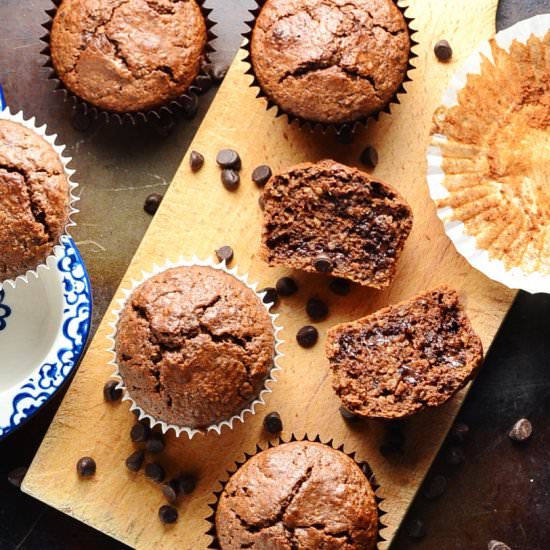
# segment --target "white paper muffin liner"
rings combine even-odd
[[[118,381],[117,387],[123,391],[122,401],[130,401],[130,411],[137,413],[138,420],[148,419],[151,427],[159,426],[163,434],[172,429],[178,438],[183,432],[191,439],[198,434],[207,434],[212,431],[220,436],[223,426],[232,430],[235,422],[244,422],[247,415],[254,415],[257,405],[265,405],[264,396],[272,391],[271,384],[277,381],[275,373],[281,370],[277,360],[284,355],[279,348],[284,342],[278,336],[283,327],[277,325],[276,321],[279,315],[270,313],[271,304],[264,303],[263,299],[266,293],[257,291],[257,283],[250,283],[247,273],[240,275],[235,267],[229,269],[224,261],[220,263],[216,263],[210,260],[202,260],[196,257],[189,260],[181,257],[176,261],[167,260],[161,267],[154,263],[150,271],[142,271],[142,276],[140,280],[131,279],[131,287],[122,290],[124,297],[118,300],[115,308],[112,312],[116,319],[108,324],[112,329],[112,333],[108,335],[111,345],[108,349],[112,357],[108,364],[113,366],[115,370],[111,377]],[[203,430],[167,423],[145,412],[127,391],[117,363],[115,344],[118,321],[127,301],[134,290],[148,279],[169,269],[179,267],[191,267],[198,266],[209,267],[226,273],[232,276],[254,292],[267,311],[271,320],[275,344],[274,349],[273,364],[257,397],[237,414]]]
[[[7,106],[4,110],[0,111],[0,120],[7,120],[21,125],[34,132],[50,144],[58,156],[63,166],[64,171],[69,187],[69,209],[64,231],[58,240],[58,244],[53,248],[51,253],[40,263],[32,269],[28,270],[25,274],[20,275],[13,279],[0,280],[0,290],[5,285],[9,285],[15,288],[17,285],[28,284],[29,277],[38,278],[43,270],[50,270],[52,265],[57,265],[57,262],[48,262],[49,258],[54,257],[58,259],[62,256],[63,252],[62,243],[63,238],[69,236],[68,229],[76,225],[71,216],[80,211],[74,206],[79,199],[74,193],[79,184],[72,180],[75,171],[67,166],[73,159],[63,155],[66,145],[56,145],[57,134],[47,135],[47,124],[37,127],[35,117],[26,120],[21,110],[14,115]]]
[[[503,261],[491,258],[487,250],[478,247],[475,237],[467,232],[464,223],[454,218],[452,206],[437,209],[437,215],[443,223],[446,234],[451,240],[460,254],[475,268],[490,278],[512,289],[521,289],[531,293],[550,293],[550,277],[539,272],[527,272],[518,267],[508,269]],[[446,143],[447,139],[444,135],[436,133],[432,137],[427,153],[427,179],[431,198],[437,203],[450,195],[445,185],[445,174],[442,167],[443,157],[440,145]],[[496,34],[494,38],[499,47],[509,52],[511,44],[515,40],[525,44],[531,35],[543,38],[550,28],[550,14],[543,14],[522,21]],[[458,105],[458,94],[466,84],[468,74],[480,74],[482,55],[494,62],[489,41],[485,41],[468,58],[460,70],[455,73],[442,99],[442,105],[447,108]]]

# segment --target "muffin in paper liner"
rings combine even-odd
[[[377,121],[381,112],[391,114],[391,104],[400,104],[399,96],[406,93],[405,84],[413,79],[408,75],[415,67],[410,61],[419,56],[412,50],[418,43],[413,36],[418,30],[413,28],[414,19],[408,15],[410,4],[409,0],[398,0],[394,2],[403,15],[409,34],[410,45],[407,66],[403,80],[399,87],[385,105],[379,110],[369,115],[345,122],[335,123],[318,122],[305,119],[286,111],[281,107],[264,92],[254,70],[251,49],[252,35],[257,18],[267,0],[256,0],[257,7],[248,11],[253,18],[245,23],[250,28],[242,36],[247,40],[243,46],[246,54],[243,60],[247,66],[246,74],[252,76],[250,87],[259,89],[255,97],[265,100],[267,110],[274,108],[276,117],[286,116],[288,124],[292,124],[295,120],[299,126],[313,133],[325,134],[332,129],[341,138],[351,137],[359,128],[368,126],[369,119]]]
[[[183,432],[191,439],[196,435],[214,432],[220,436],[223,426],[232,429],[235,422],[244,422],[247,415],[255,415],[257,405],[265,405],[264,396],[272,391],[271,384],[277,381],[275,373],[281,370],[277,360],[284,355],[279,348],[284,342],[279,338],[279,334],[282,329],[276,322],[279,315],[270,313],[271,304],[264,303],[263,299],[266,293],[257,290],[257,283],[249,283],[248,274],[239,275],[237,266],[229,269],[224,261],[219,263],[194,257],[189,260],[181,257],[176,261],[167,260],[162,266],[154,264],[150,272],[142,271],[142,276],[140,280],[131,279],[131,287],[123,290],[124,297],[118,300],[117,304],[112,313],[117,319],[109,324],[113,331],[108,337],[112,344],[108,349],[113,358],[108,363],[116,369],[111,377],[118,381],[117,387],[123,391],[122,401],[130,401],[130,411],[134,412],[139,420],[147,419],[151,427],[159,426],[163,434],[172,429],[178,438]],[[274,345],[274,353],[272,365],[263,383],[262,388],[254,399],[238,413],[222,421],[202,429],[168,423],[156,418],[142,409],[130,394],[126,388],[118,366],[115,346],[118,321],[127,301],[135,289],[152,277],[173,268],[194,266],[207,267],[224,272],[233,277],[254,292],[260,302],[266,309],[270,318],[273,331]]]
[[[494,38],[481,44],[454,76],[434,117],[431,142],[427,152],[428,166],[427,177],[430,194],[437,206],[437,212],[446,232],[460,254],[474,267],[490,278],[512,289],[522,289],[531,293],[550,292],[550,186],[548,180],[550,152],[550,13],[528,19],[496,34]]]
[[[212,540],[208,547],[211,549],[222,550],[217,537],[216,524],[216,516],[219,500],[232,476],[251,458],[269,449],[292,442],[305,442],[318,443],[340,452],[351,458],[364,474],[370,484],[374,494],[378,514],[377,535],[376,545],[373,548],[378,548],[379,544],[387,540],[380,534],[387,526],[381,519],[387,512],[382,509],[382,505],[384,498],[379,494],[381,487],[377,482],[375,475],[371,467],[367,461],[359,461],[356,457],[356,452],[349,453],[345,451],[344,444],[336,447],[332,439],[326,442],[322,441],[319,435],[310,436],[306,433],[304,437],[298,439],[293,432],[287,440],[280,436],[275,440],[268,440],[265,448],[257,444],[254,453],[244,453],[244,460],[235,461],[232,467],[226,471],[225,479],[218,481],[219,489],[213,492],[213,497],[214,501],[208,505],[212,511],[205,519],[211,525],[206,534],[210,536]]]
[[[55,90],[64,93],[64,101],[71,101],[73,109],[96,120],[102,118],[107,124],[114,120],[120,124],[128,124],[135,125],[137,121],[162,123],[173,119],[182,114],[184,118],[192,118],[198,102],[198,96],[206,92],[210,87],[212,79],[208,69],[210,62],[210,54],[216,50],[211,43],[218,37],[211,29],[217,24],[209,17],[213,10],[205,6],[206,0],[195,0],[200,9],[206,24],[207,40],[203,53],[203,61],[197,77],[187,90],[174,99],[154,108],[142,110],[123,112],[112,111],[96,106],[80,97],[66,87],[54,68],[51,57],[50,42],[50,36],[54,17],[63,0],[50,0],[55,7],[45,11],[50,19],[41,26],[47,31],[40,39],[46,46],[39,52],[47,58],[43,66],[49,69],[48,79],[56,83]]]
[[[56,145],[57,134],[47,134],[48,129],[46,123],[38,128],[35,117],[25,119],[23,112],[12,113],[8,106],[4,110],[0,110],[0,120],[9,121],[20,125],[32,131],[48,143],[53,149],[57,155],[63,167],[65,177],[68,183],[69,197],[69,206],[63,232],[51,252],[43,261],[39,263],[33,268],[14,278],[0,280],[0,291],[4,285],[9,285],[14,288],[19,285],[28,283],[30,277],[34,278],[38,278],[42,270],[50,270],[52,265],[55,265],[56,261],[50,261],[50,258],[59,259],[63,254],[63,239],[69,236],[68,229],[76,225],[72,218],[73,214],[77,213],[80,211],[74,206],[79,199],[74,193],[79,184],[72,180],[75,170],[68,167],[73,158],[62,155],[67,147],[64,145]]]

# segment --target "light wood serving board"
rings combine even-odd
[[[271,286],[285,271],[268,267],[256,257],[260,235],[261,212],[258,206],[258,191],[250,179],[252,168],[267,162],[275,171],[296,162],[330,157],[356,165],[359,153],[368,143],[376,146],[381,159],[373,174],[397,186],[415,211],[414,228],[400,260],[396,280],[386,292],[357,288],[345,299],[329,294],[327,277],[297,274],[301,292],[278,305],[279,321],[284,326],[283,369],[264,407],[233,430],[192,439],[170,437],[163,460],[172,474],[188,470],[196,472],[200,481],[196,492],[181,503],[179,523],[165,529],[157,519],[157,510],[164,502],[160,490],[140,474],[130,474],[123,461],[133,450],[128,434],[134,418],[126,404],[108,405],[102,399],[102,385],[111,374],[108,335],[112,313],[108,311],[25,479],[23,491],[131,546],[145,549],[156,548],[203,549],[210,543],[208,518],[216,489],[236,460],[243,460],[245,452],[253,452],[257,444],[267,445],[261,422],[266,411],[279,410],[285,424],[283,438],[319,435],[323,441],[332,440],[371,464],[381,488],[384,530],[380,548],[387,548],[464,399],[466,389],[439,410],[426,411],[407,421],[405,455],[385,459],[378,450],[385,430],[380,422],[372,421],[353,428],[345,424],[338,412],[339,402],[332,389],[328,366],[323,351],[326,329],[333,324],[356,318],[445,282],[456,288],[465,301],[474,326],[487,350],[515,294],[470,268],[445,235],[429,196],[425,179],[425,155],[432,115],[453,73],[479,42],[494,34],[497,0],[463,0],[456,2],[433,0],[412,0],[407,14],[414,18],[417,57],[400,103],[361,133],[353,145],[338,144],[332,135],[313,135],[273,115],[250,87],[251,78],[245,75],[244,52],[239,52],[191,147],[205,154],[206,164],[198,174],[191,174],[187,155],[120,286],[127,287],[154,263],[183,256],[212,257],[215,248],[229,243],[235,250],[236,265],[262,286]],[[327,299],[331,315],[320,325],[321,341],[311,350],[300,349],[294,340],[297,329],[308,322],[304,309],[305,300],[314,295]],[[236,194],[224,190],[214,158],[219,148],[235,147],[243,158],[242,183]],[[80,482],[74,470],[77,459],[86,454],[95,457],[98,468],[94,479]],[[445,64],[434,59],[433,44],[442,37],[450,41],[454,51],[453,61]]]

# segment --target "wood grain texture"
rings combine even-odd
[[[277,170],[295,162],[329,157],[354,165],[364,145],[373,144],[381,156],[374,175],[395,185],[410,203],[415,213],[415,226],[400,260],[395,283],[385,292],[355,287],[346,299],[330,295],[323,276],[296,274],[301,291],[278,306],[280,324],[284,325],[283,371],[259,413],[231,431],[188,440],[171,437],[163,460],[173,475],[184,469],[196,472],[201,481],[195,493],[181,503],[179,523],[165,529],[156,518],[158,507],[164,503],[159,490],[140,474],[129,474],[123,461],[133,450],[128,434],[133,420],[127,404],[109,405],[102,401],[102,385],[110,374],[107,334],[113,315],[108,311],[23,484],[24,491],[132,546],[193,549],[206,548],[211,539],[206,535],[213,494],[235,462],[267,441],[261,425],[264,412],[279,410],[285,423],[284,438],[319,435],[323,441],[331,440],[370,463],[381,486],[384,539],[379,548],[387,548],[456,414],[467,389],[440,409],[421,413],[407,422],[406,454],[386,459],[378,451],[384,431],[382,423],[373,421],[351,428],[341,419],[323,351],[325,331],[332,324],[356,318],[444,282],[458,289],[487,350],[515,294],[473,270],[455,251],[438,220],[425,183],[425,156],[432,114],[451,75],[478,43],[494,33],[497,0],[463,0],[459,2],[412,0],[408,12],[419,43],[410,82],[389,115],[384,114],[360,134],[353,145],[337,144],[333,135],[313,135],[265,110],[265,101],[256,99],[240,51],[191,147],[205,154],[206,164],[198,174],[190,173],[187,155],[120,286],[125,287],[153,264],[182,256],[212,257],[214,249],[227,243],[233,247],[240,272],[246,272],[262,286],[272,285],[286,270],[269,268],[256,258],[260,235],[261,212],[258,206],[258,191],[250,179],[252,169],[265,162]],[[332,311],[328,319],[319,325],[322,340],[311,350],[303,350],[294,343],[296,330],[308,321],[303,306],[310,295],[326,298]],[[242,184],[236,193],[228,193],[222,186],[214,155],[227,145],[238,149],[243,159]],[[78,481],[75,471],[75,461],[82,455],[95,456],[98,467],[94,480]],[[452,63],[437,63],[431,48],[439,38],[449,39],[455,52]]]

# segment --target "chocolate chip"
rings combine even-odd
[[[234,254],[232,247],[231,247],[227,245],[221,247],[215,251],[216,256],[219,262],[223,262],[224,261],[228,264],[233,260]]]
[[[154,215],[158,209],[163,199],[163,195],[156,193],[150,193],[146,198],[144,204],[144,211],[150,215]]]
[[[278,412],[269,412],[264,418],[264,427],[269,433],[274,434],[280,433],[283,429],[283,425],[282,421]]]
[[[423,492],[424,496],[427,500],[436,500],[440,498],[445,492],[447,488],[447,481],[445,477],[441,475],[436,475],[429,481]]]
[[[532,433],[532,425],[528,419],[522,418],[515,423],[510,431],[508,435],[513,441],[518,442],[523,442],[527,440],[531,437]]]
[[[223,169],[221,175],[221,181],[225,188],[229,191],[235,191],[239,187],[240,181],[240,177],[239,173],[234,170],[230,169]]]
[[[263,194],[258,197],[258,204],[261,210],[263,211],[265,208],[265,206]]]
[[[361,163],[369,167],[373,168],[377,166],[379,159],[378,153],[376,149],[372,146],[368,146],[361,152],[360,159]]]
[[[195,78],[194,84],[199,90],[200,94],[206,93],[211,87],[213,82],[210,74],[203,74],[205,75],[200,75]]]
[[[174,479],[162,485],[162,492],[167,501],[171,503],[176,503],[179,492],[179,485],[178,480]]]
[[[405,527],[405,531],[407,535],[411,540],[416,541],[420,541],[426,537],[426,531],[423,522],[419,520],[415,519],[411,519],[406,522]]]
[[[70,120],[71,124],[75,130],[83,132],[89,129],[92,124],[92,118],[90,113],[86,112],[81,108],[73,108],[70,114]]]
[[[90,477],[94,475],[96,471],[96,464],[94,459],[90,457],[83,457],[78,460],[76,467],[78,475],[82,477]]]
[[[180,492],[186,495],[191,494],[195,490],[197,482],[195,476],[188,474],[183,474],[178,477],[177,481]]]
[[[198,96],[192,92],[188,92],[177,101],[181,104],[183,117],[189,119],[194,118],[197,112],[198,108]]]
[[[306,348],[311,348],[317,343],[319,334],[317,329],[311,325],[306,325],[298,330],[296,337],[297,342],[301,347]]]
[[[138,422],[131,428],[130,435],[132,442],[139,443],[147,441],[150,435],[150,429],[148,425],[142,422]]]
[[[229,69],[228,65],[218,64],[214,64],[210,66],[209,73],[211,76],[214,83],[217,84],[221,83],[224,79]]]
[[[164,524],[173,524],[177,521],[178,517],[178,513],[177,509],[172,506],[168,505],[164,505],[159,508],[159,513],[158,511],[160,521]]]
[[[157,454],[163,451],[165,447],[165,443],[162,434],[155,432],[150,435],[145,444],[146,451],[152,454]]]
[[[165,470],[160,464],[155,462],[150,462],[145,467],[145,476],[155,482],[160,483],[164,481],[165,477]]]
[[[237,171],[241,169],[241,159],[239,155],[235,150],[229,149],[222,149],[217,153],[216,161],[221,168],[232,169],[237,170]]]
[[[125,464],[128,469],[133,472],[136,472],[140,470],[143,464],[145,458],[145,454],[143,450],[136,451],[126,458]]]
[[[279,297],[276,288],[272,287],[267,287],[260,290],[259,289],[259,293],[261,293],[265,292],[265,296],[263,298],[263,302],[267,304],[271,304],[276,305],[278,301]]]
[[[253,170],[252,175],[252,181],[259,187],[263,188],[272,176],[272,171],[270,167],[266,165],[260,165]]]
[[[15,487],[20,488],[28,469],[27,467],[22,466],[16,468],[12,470],[8,473],[7,478],[8,482]]]
[[[276,289],[279,296],[283,296],[285,297],[290,296],[296,293],[298,289],[298,287],[294,279],[290,277],[282,277],[277,281],[276,285]]]
[[[455,466],[459,465],[465,461],[465,454],[462,448],[453,446],[448,449],[445,456],[445,461],[448,465]]]
[[[450,434],[450,439],[458,444],[463,444],[466,440],[469,433],[469,427],[466,423],[457,422],[451,427]]]
[[[315,321],[319,321],[324,319],[328,314],[328,307],[322,300],[315,298],[310,298],[307,302],[306,307],[306,311],[310,318]]]
[[[315,270],[321,273],[329,273],[333,269],[333,265],[331,261],[328,257],[324,256],[319,256],[313,260],[313,266]]]
[[[117,389],[118,381],[114,380],[109,380],[104,384],[103,392],[104,400],[108,402],[116,402],[121,398],[122,394],[122,390],[118,387]]]
[[[439,40],[434,47],[434,52],[437,58],[441,61],[448,61],[452,56],[453,52],[451,46],[447,40]]]
[[[341,296],[345,296],[349,294],[350,290],[350,283],[346,279],[340,278],[334,278],[329,285],[329,289],[335,294]]]
[[[190,165],[192,172],[197,172],[201,169],[204,164],[204,157],[202,154],[198,152],[193,150],[190,155],[189,159]]]
[[[339,412],[343,419],[348,423],[354,423],[360,420],[360,417],[351,412],[346,408],[342,405],[339,408]]]
[[[506,544],[502,542],[494,540],[491,540],[488,544],[488,550],[511,550],[511,548]]]

